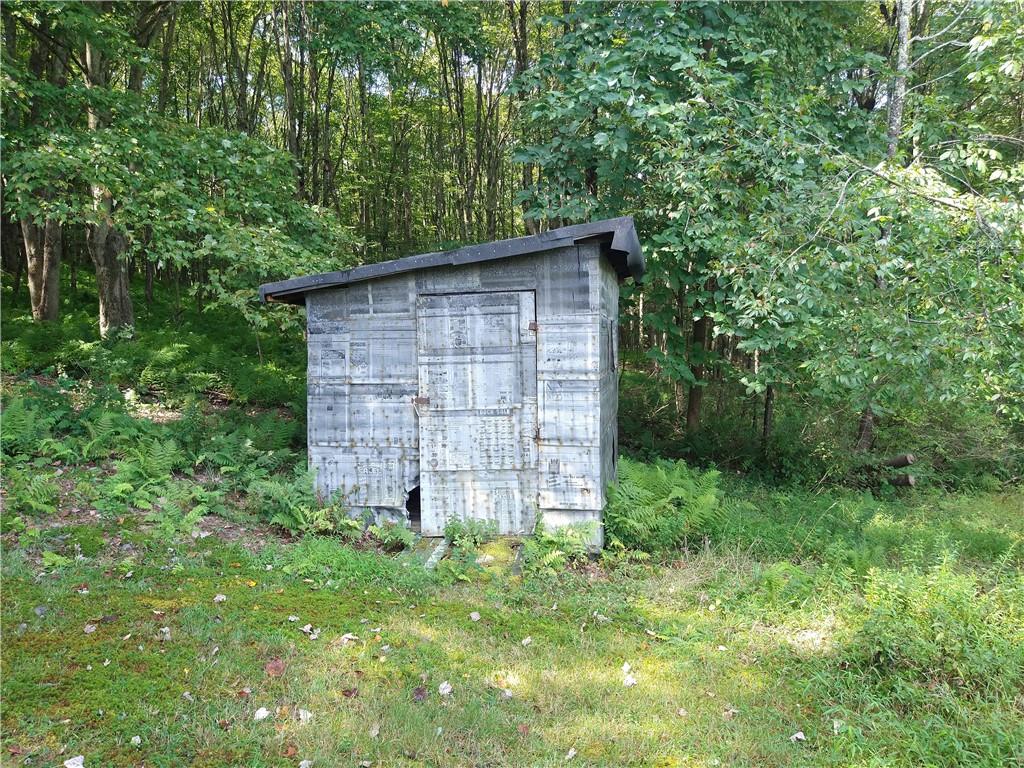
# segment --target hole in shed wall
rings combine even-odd
[[[409,491],[405,506],[410,528],[417,533],[421,531],[420,486],[417,485]]]

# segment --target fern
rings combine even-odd
[[[566,525],[550,531],[545,527],[542,520],[538,520],[533,537],[524,542],[524,563],[527,571],[535,573],[556,573],[572,563],[586,560],[595,537],[597,523],[589,522]]]
[[[674,462],[660,461],[649,464],[622,459],[618,466],[619,482],[610,489],[609,502],[604,514],[605,531],[610,541],[626,548],[652,552],[664,552],[678,547],[688,535],[701,533],[720,521],[722,516],[717,487],[718,473],[713,471],[702,473],[689,469],[683,461]]]
[[[102,414],[94,421],[84,423],[88,436],[81,449],[81,455],[83,459],[88,460],[109,455],[117,434],[117,424],[115,414],[108,412]]]
[[[39,515],[53,514],[56,510],[57,502],[59,498],[59,487],[53,478],[39,473],[33,474],[15,469],[9,469],[5,472],[8,489],[7,501],[12,512]]]
[[[15,397],[8,402],[0,413],[0,441],[4,455],[13,456],[23,453],[34,454],[38,451],[39,443],[50,436],[51,429],[56,420],[55,416],[45,414],[43,410],[35,404],[30,404],[25,398]]]

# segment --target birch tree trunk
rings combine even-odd
[[[896,155],[902,130],[903,115],[907,89],[907,82],[910,66],[910,25],[912,0],[897,0],[897,49],[896,74],[893,81],[888,108],[887,136],[888,140],[887,158],[891,159]]]
[[[903,118],[907,89],[907,80],[910,73],[910,25],[913,0],[897,0],[896,13],[897,38],[896,45],[896,72],[890,89],[887,119],[887,157],[890,161],[896,157],[902,132]],[[859,451],[868,451],[874,440],[876,418],[870,403],[861,413],[858,424],[855,449]],[[883,239],[888,241],[892,230],[891,224],[886,226]],[[876,283],[879,290],[885,290],[884,282],[876,278]]]

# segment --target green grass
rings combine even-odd
[[[1021,760],[1024,582],[1016,553],[1023,539],[1021,493],[922,497],[907,504],[882,504],[894,525],[913,532],[930,509],[931,528],[977,545],[934,552],[882,538],[879,563],[862,572],[837,554],[874,535],[866,501],[833,496],[789,495],[790,518],[761,538],[748,534],[787,506],[776,492],[749,485],[731,531],[670,563],[517,578],[498,570],[452,585],[423,570],[417,558],[356,551],[330,538],[268,544],[255,551],[211,537],[167,539],[134,517],[6,533],[3,557],[3,747],[45,765],[82,753],[88,765],[290,766],[305,758],[321,765],[561,765],[572,748],[578,765],[710,766],[715,765],[1005,765]],[[810,552],[803,538],[838,508],[863,524],[833,525],[833,547]],[[267,676],[263,666],[274,657],[286,662],[282,677]],[[43,551],[68,557],[64,567],[44,569]],[[624,687],[623,662],[629,662],[638,684]],[[315,641],[298,630],[306,622],[322,629]],[[939,622],[949,631],[949,642],[932,642]],[[263,723],[252,719],[260,706],[273,712]],[[296,718],[298,708],[314,713],[306,725]],[[445,680],[455,689],[446,699],[437,690]],[[170,627],[170,640],[159,641],[160,627]],[[808,741],[789,741],[800,730]]]
[[[515,576],[509,544],[482,529],[451,530],[452,555],[429,573],[420,549],[389,555],[379,550],[403,543],[393,530],[370,539],[311,498],[303,472],[303,348],[296,338],[266,333],[257,363],[253,331],[232,319],[176,310],[165,297],[139,311],[138,340],[98,342],[84,292],[54,327],[31,324],[4,297],[0,695],[0,765],[56,765],[81,753],[89,766],[322,766],[832,766],[1003,766],[1024,764],[1024,493],[1001,482],[984,456],[961,473],[980,482],[935,482],[964,492],[820,489],[778,485],[780,476],[818,480],[826,463],[792,436],[781,407],[779,439],[791,442],[756,483],[732,472],[767,462],[755,440],[738,456],[728,440],[707,450],[676,438],[669,394],[638,373],[623,377],[622,444],[635,456],[720,456],[723,473],[701,473],[702,493],[670,497],[677,522],[644,560],[635,550],[611,549],[599,563],[580,563],[580,532],[544,532],[525,547],[523,576]],[[644,545],[659,522],[632,502],[616,512]],[[275,514],[297,531],[334,532],[291,540],[267,528]],[[270,676],[263,667],[276,658],[285,662],[282,676]],[[476,564],[477,546],[495,559],[485,568]],[[299,630],[307,623],[321,631],[313,641]],[[933,450],[929,472],[945,471]],[[626,662],[638,684],[624,686]],[[259,723],[252,716],[263,706],[272,714]],[[667,509],[659,496],[644,509]]]

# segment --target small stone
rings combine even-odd
[[[443,697],[447,697],[451,695],[453,691],[453,687],[448,680],[442,682],[439,686],[438,690],[439,694]]]
[[[313,763],[312,760],[301,760],[298,768],[312,768]]]
[[[524,647],[531,645],[533,641],[531,636],[528,636],[521,641],[521,645]]]
[[[132,737],[131,742],[132,745],[137,746],[141,745],[142,741],[141,736],[136,735]]]
[[[476,622],[480,621],[481,617],[479,613],[475,611],[470,614],[470,617],[471,621]]]
[[[264,707],[260,707],[254,714],[254,720],[258,722],[267,719],[271,714],[269,710]]]
[[[311,711],[304,709],[297,709],[297,715],[300,723],[305,724],[311,721],[313,715]]]
[[[182,695],[183,699],[193,704],[195,700],[193,696],[189,691],[185,691]]]
[[[227,600],[227,596],[223,594],[218,594],[214,596],[213,601],[215,603],[222,603]]]
[[[794,743],[806,741],[806,737],[803,731],[798,731],[791,736],[790,737],[790,741]]]
[[[91,623],[87,623],[82,630],[86,634],[91,634],[95,632],[97,628],[95,624]]]
[[[576,756],[577,752],[574,748],[570,748],[566,754],[565,761],[571,761]]]
[[[34,612],[37,617],[41,618],[46,615],[48,611],[48,607],[44,605],[41,605],[34,608]]]
[[[84,768],[84,755],[79,755],[65,760],[63,764],[64,768]]]

